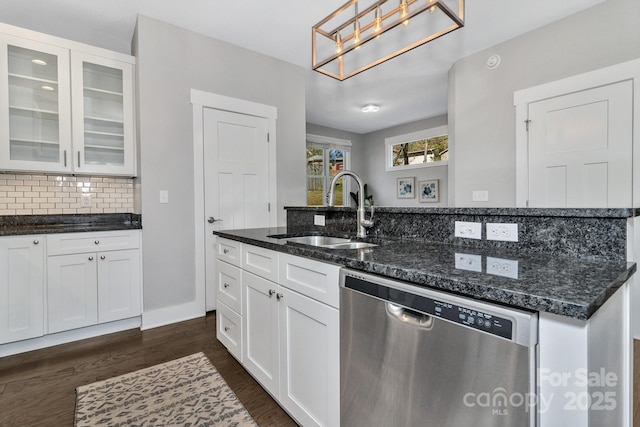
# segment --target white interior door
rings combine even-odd
[[[632,206],[632,150],[633,90],[631,80],[616,83],[529,103],[529,207],[611,208]]]
[[[270,221],[269,164],[268,132],[269,126],[268,119],[254,116],[208,108],[203,110],[204,130],[204,169],[205,215],[207,222],[205,227],[206,259],[206,310],[215,309],[215,292],[216,284],[215,259],[216,255],[214,230],[267,227]]]

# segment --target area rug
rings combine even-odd
[[[113,378],[76,388],[75,427],[94,426],[221,426],[230,427],[258,426],[207,357],[202,352]]]

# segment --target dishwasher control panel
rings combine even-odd
[[[372,282],[356,276],[345,275],[344,280],[344,287],[352,289],[366,294],[437,318],[441,318],[468,327],[508,339],[512,339],[513,333],[513,323],[510,319],[485,311],[477,310],[470,305],[466,306],[448,302],[446,298],[438,299],[416,294],[403,290]]]

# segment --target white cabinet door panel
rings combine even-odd
[[[141,312],[140,258],[138,249],[120,251],[102,252],[97,254],[98,261],[98,321],[101,323],[139,316]]]
[[[25,237],[0,237],[0,344],[10,342],[42,336],[44,332],[44,241],[42,236],[29,236]]]
[[[280,336],[281,377],[280,402],[303,426],[339,426],[339,386],[339,314],[338,310],[287,289],[281,288],[282,297],[280,303]]]
[[[279,385],[278,306],[276,302],[277,284],[266,280],[248,272],[243,271],[242,276],[244,325],[243,344],[243,363],[246,369],[274,396],[278,397]]]
[[[48,316],[48,332],[53,333],[93,325],[98,322],[97,309],[97,263],[94,254],[75,254],[49,257],[47,262]]]

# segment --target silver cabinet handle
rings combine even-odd
[[[223,249],[223,253],[226,254],[227,254],[231,251],[228,249]]]
[[[268,294],[270,299],[271,297],[272,299],[272,297],[276,292],[275,290],[269,289]]]
[[[89,261],[93,261],[94,257],[93,256],[89,256],[88,259]]]
[[[33,244],[38,245],[39,244],[39,240],[35,240],[34,239]]]
[[[215,223],[213,222],[223,221],[220,219],[216,219],[213,217],[209,217],[207,220],[208,223]]]
[[[228,288],[230,285],[228,283],[224,283],[223,286],[224,288]]]
[[[106,259],[106,256],[102,255],[103,256],[100,256],[101,261],[102,260]]]
[[[67,150],[64,150],[63,154],[64,160],[64,166],[66,169],[67,165]]]
[[[276,293],[276,297],[277,301],[279,301],[284,298],[284,295],[282,293],[278,293],[277,295]]]
[[[78,167],[80,167],[80,151],[77,152]]]
[[[94,244],[98,245],[100,243],[99,240],[95,240],[94,243]]]

